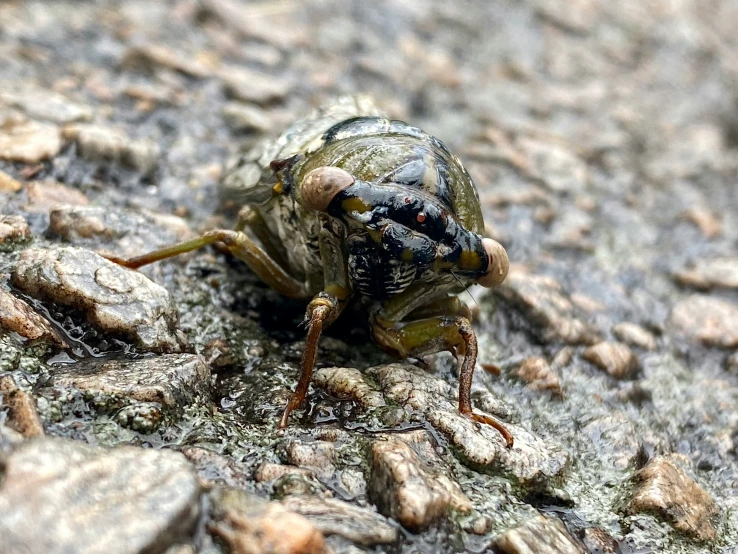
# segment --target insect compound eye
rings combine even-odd
[[[322,212],[326,212],[330,203],[339,193],[352,185],[355,181],[354,177],[346,171],[337,167],[327,166],[323,166],[310,171],[304,178],[300,187],[300,195],[303,202],[309,208]]]
[[[484,249],[487,253],[488,257],[488,268],[485,274],[478,279],[478,283],[487,288],[496,286],[502,283],[508,274],[509,266],[509,262],[507,254],[503,246],[491,239],[483,237],[482,242]]]

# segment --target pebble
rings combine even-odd
[[[738,289],[738,258],[732,257],[722,257],[724,258],[701,259],[689,268],[675,274],[675,281],[681,285],[704,290],[715,288]]]
[[[734,353],[727,357],[725,363],[726,370],[734,374],[738,375],[738,352],[734,352]]]
[[[281,478],[286,475],[298,475],[308,477],[314,477],[313,473],[310,469],[301,468],[289,465],[285,465],[269,462],[263,462],[257,469],[254,475],[255,480],[258,482],[271,482]]]
[[[129,258],[147,253],[155,249],[193,238],[194,234],[183,219],[173,215],[154,212],[146,210],[112,209],[95,206],[67,206],[54,207],[49,214],[49,234],[75,246],[80,246],[98,251],[102,250],[107,254],[123,258]]]
[[[43,425],[38,414],[33,396],[29,393],[19,388],[11,375],[1,375],[0,380],[0,405],[7,413],[4,424],[26,438],[31,438],[45,436]]]
[[[214,537],[224,542],[232,554],[251,554],[261,552],[271,552],[275,554],[328,554],[322,533],[305,517],[287,509],[278,502],[270,502],[238,489],[217,488],[209,495],[212,506],[211,520],[207,523],[207,530]]]
[[[657,348],[657,342],[655,336],[651,332],[637,324],[629,322],[622,322],[615,325],[612,329],[613,334],[621,341],[630,345],[652,351]]]
[[[66,126],[63,131],[64,138],[76,142],[77,146],[82,157],[87,160],[92,161],[119,163],[145,173],[153,170],[159,161],[160,149],[157,143],[149,139],[133,139],[121,130],[94,124],[77,124]]]
[[[73,388],[101,395],[100,400],[113,396],[120,396],[139,402],[160,404],[168,408],[184,408],[195,403],[210,402],[210,368],[195,354],[171,354],[135,360],[113,360],[95,359],[62,366],[55,368],[52,382],[56,387]]]
[[[679,302],[673,307],[671,315],[671,324],[692,340],[701,342],[707,346],[715,346],[723,348],[733,348],[738,347],[738,307],[730,301],[699,294],[694,294]]]
[[[123,61],[123,66],[130,69],[142,69],[151,70],[158,67],[173,70],[194,78],[206,78],[212,74],[212,70],[204,64],[193,59],[191,53],[177,52],[165,46],[158,44],[145,44],[131,47],[126,51]]]
[[[336,470],[334,463],[335,459],[335,447],[332,442],[322,441],[312,441],[308,442],[297,439],[291,439],[284,445],[284,449],[287,462],[294,466],[309,469],[316,477],[322,481],[326,480],[333,476]]]
[[[0,215],[0,247],[5,248],[10,246],[15,243],[23,242],[31,238],[32,234],[29,225],[23,216]]]
[[[62,139],[58,128],[54,125],[32,121],[24,121],[10,126],[6,125],[0,127],[0,159],[31,164],[37,163],[46,159],[55,157],[60,151],[62,147]]]
[[[494,551],[500,554],[538,554],[542,553],[551,554],[587,554],[586,550],[576,541],[571,536],[564,525],[560,520],[542,515],[538,515],[517,527],[511,529],[496,538],[493,543]]]
[[[222,109],[222,116],[224,120],[233,130],[240,131],[258,131],[263,132],[272,129],[273,125],[271,118],[266,114],[264,110],[253,105],[244,104],[239,102],[227,102]]]
[[[233,459],[219,454],[206,448],[194,446],[186,446],[180,450],[191,463],[195,466],[199,478],[204,481],[211,487],[215,485],[224,485],[239,488],[246,488],[250,481],[249,475],[239,468]]]
[[[369,509],[355,506],[339,499],[297,496],[289,496],[280,502],[289,510],[305,517],[321,532],[326,536],[337,535],[360,545],[369,547],[380,544],[392,544],[398,539],[398,532],[397,527],[388,522],[386,518]]]
[[[17,192],[22,189],[22,184],[11,176],[5,172],[0,170],[0,193],[12,193]]]
[[[314,374],[313,379],[313,383],[317,386],[326,389],[333,395],[342,398],[350,398],[355,400],[362,406],[366,408],[379,407],[387,405],[381,392],[374,390],[365,380],[362,372],[354,368],[331,367],[318,369]]]
[[[561,387],[558,375],[545,359],[540,357],[525,358],[515,373],[524,381],[529,384],[530,388],[534,390],[548,390],[557,395],[561,395]]]
[[[694,538],[704,541],[714,541],[717,535],[717,519],[719,515],[719,509],[712,497],[680,468],[666,457],[656,457],[634,475],[635,488],[627,509],[629,514],[645,513],[654,514],[671,524],[678,530]]]
[[[542,179],[551,190],[561,193],[565,192],[576,193],[582,192],[587,186],[589,179],[589,174],[586,164],[574,153],[559,145],[538,140],[525,138],[517,142],[517,146],[525,153],[531,170]]]
[[[634,377],[640,367],[637,357],[626,344],[615,342],[601,342],[587,348],[583,354],[584,358],[616,379],[628,379]]]
[[[621,554],[621,550],[616,540],[606,531],[599,527],[588,527],[581,532],[581,538],[584,545],[591,553],[602,554]]]
[[[58,205],[79,206],[85,206],[89,204],[89,200],[81,191],[54,181],[37,181],[26,184],[28,202],[24,207],[25,210],[32,213],[47,213],[54,207]]]
[[[4,289],[0,287],[0,329],[16,333],[26,339],[35,343],[45,343],[63,347],[65,344],[63,339],[47,320],[37,313],[24,301],[14,296]]]
[[[555,279],[547,276],[526,274],[512,269],[505,282],[496,289],[495,293],[512,306],[522,311],[533,331],[543,342],[553,342],[562,341],[568,344],[591,344],[597,340],[596,330],[576,316],[574,306]]]
[[[3,459],[4,477],[0,490],[0,532],[4,552],[83,552],[91,554],[137,554],[141,552],[163,552],[171,543],[186,542],[194,530],[199,514],[200,489],[194,471],[181,454],[172,451],[125,447],[106,449],[64,439],[47,438],[24,442]]]
[[[408,444],[399,440],[390,439],[373,443],[371,448],[369,488],[370,496],[382,513],[397,520],[405,527],[415,532],[426,529],[435,522],[444,517],[453,509],[465,512],[471,511],[471,503],[461,491],[458,485],[447,476],[442,474],[437,474],[413,450]]]
[[[27,87],[20,91],[14,92],[0,92],[0,101],[19,109],[33,119],[47,121],[58,124],[65,124],[91,120],[93,113],[89,106],[73,102],[56,92],[31,87]]]
[[[229,67],[219,71],[219,76],[228,95],[234,99],[243,102],[260,105],[267,105],[284,99],[293,88],[289,81],[242,67]]]
[[[139,349],[164,352],[178,351],[181,347],[177,331],[178,315],[167,290],[152,282],[143,275],[117,265],[90,251],[67,247],[51,249],[28,249],[23,252],[12,275],[13,284],[21,290],[38,299],[47,300],[82,311],[93,326],[107,333],[133,340]]]
[[[712,211],[702,208],[692,208],[682,213],[682,218],[686,221],[692,223],[699,228],[704,237],[709,238],[713,238],[722,234],[723,227],[721,219]]]

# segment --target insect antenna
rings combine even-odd
[[[467,286],[464,286],[460,279],[458,277],[453,271],[454,270],[450,270],[450,272],[457,282],[464,288],[463,292],[466,292],[472,300],[477,307],[481,309],[481,308],[474,297],[473,296],[469,291],[468,288],[472,285]]]

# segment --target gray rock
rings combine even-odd
[[[597,340],[597,333],[593,328],[577,317],[573,304],[563,291],[560,284],[553,278],[540,275],[531,275],[517,271],[511,271],[504,283],[494,292],[511,305],[521,310],[541,340],[547,342],[562,341],[569,344],[591,344]]]
[[[450,480],[448,476],[437,473],[417,455],[409,445],[399,440],[374,441],[371,451],[371,476],[369,480],[369,494],[382,513],[397,520],[405,527],[415,532],[427,529],[430,525],[448,515],[452,509],[468,512],[471,508],[471,503],[461,491],[457,483]]]
[[[619,340],[632,346],[643,348],[647,350],[655,350],[657,347],[656,339],[652,333],[639,325],[629,322],[622,322],[612,327],[612,332]]]
[[[195,467],[198,473],[198,477],[206,482],[211,486],[215,484],[238,488],[245,488],[250,480],[248,475],[237,464],[233,459],[216,453],[211,450],[201,447],[187,446],[180,450]]]
[[[62,148],[62,139],[58,128],[53,125],[31,121],[27,121],[9,126],[0,126],[0,159],[31,164],[56,156]]]
[[[85,206],[90,202],[83,193],[76,189],[51,180],[30,182],[26,185],[28,202],[24,207],[24,211],[35,213],[46,213],[55,206],[59,205],[78,206]]]
[[[229,102],[223,107],[222,114],[225,121],[233,130],[244,130],[267,131],[273,128],[272,120],[265,111],[253,105],[249,105],[238,102]]]
[[[398,537],[398,530],[382,516],[366,508],[361,508],[337,499],[296,496],[289,496],[280,502],[289,510],[305,517],[320,531],[326,536],[337,535],[364,546],[370,546],[394,543]]]
[[[511,477],[529,489],[547,488],[561,481],[568,465],[568,456],[554,440],[543,440],[521,427],[504,422],[515,438],[515,446],[509,450],[499,432],[487,425],[480,425],[459,413],[451,386],[443,380],[433,377],[414,366],[399,364],[391,364],[368,369],[367,374],[375,378],[388,401],[399,404],[409,411],[421,411],[433,427],[447,437],[456,455],[472,466],[482,471],[499,472]]]
[[[93,360],[57,367],[53,375],[53,384],[58,387],[73,388],[100,395],[99,402],[113,396],[117,396],[144,403],[157,403],[169,409],[181,409],[195,403],[207,403],[210,399],[210,369],[198,356],[190,354],[173,354],[134,360]]]
[[[194,530],[199,511],[200,490],[194,471],[181,454],[169,451],[124,447],[112,449],[102,449],[67,440],[55,439],[37,439],[20,445],[4,458],[4,478],[0,491],[0,551],[5,552],[31,552],[62,553],[67,552],[139,554],[164,551],[171,543],[186,541]]]
[[[164,68],[179,72],[192,77],[203,78],[207,77],[212,73],[211,69],[194,59],[186,53],[178,52],[159,44],[144,44],[129,48],[124,56],[123,66],[132,69],[143,69],[150,70],[158,68]]]
[[[11,375],[2,375],[0,378],[0,407],[4,408],[7,412],[7,418],[4,423],[13,430],[19,433],[24,437],[29,438],[44,436],[44,428],[37,412],[35,403],[32,395],[28,392],[17,387],[16,383]]]
[[[365,380],[360,370],[353,368],[331,367],[329,368],[322,368],[316,371],[313,377],[313,382],[315,385],[328,390],[334,395],[342,398],[349,397],[357,401],[365,408],[378,407],[386,405],[384,398],[381,392],[373,389]]]
[[[0,101],[19,109],[34,119],[47,121],[58,124],[64,124],[90,120],[92,116],[92,109],[88,106],[73,102],[57,92],[29,87],[20,90],[11,92],[0,92]]]
[[[0,193],[14,193],[20,191],[22,187],[22,184],[4,171],[0,171]]]
[[[49,322],[36,312],[24,301],[14,296],[0,287],[0,330],[13,332],[35,343],[44,343],[57,346],[65,346],[65,342],[58,332],[53,328]]]
[[[211,535],[223,541],[233,554],[256,554],[262,552],[271,552],[283,554],[327,554],[322,533],[305,517],[287,509],[278,502],[270,502],[240,490],[218,488],[211,493],[212,511],[207,528]]]
[[[158,351],[178,351],[180,347],[177,331],[178,315],[167,290],[152,282],[140,273],[126,269],[111,262],[90,251],[74,248],[58,248],[54,249],[30,249],[23,252],[12,276],[13,284],[29,295],[82,311],[90,323],[104,332],[131,339],[140,349]]]
[[[281,100],[288,94],[293,87],[289,81],[263,73],[259,73],[243,67],[229,67],[219,71],[219,76],[223,83],[226,91],[232,98],[243,102],[264,105]]]
[[[539,515],[525,523],[504,533],[496,538],[493,543],[494,551],[503,554],[537,554],[541,553],[554,554],[586,554],[586,550],[577,543],[570,535],[561,521],[552,517]]]
[[[141,210],[135,211],[122,208],[113,210],[96,206],[61,206],[51,209],[49,215],[49,234],[73,245],[98,250],[103,249],[106,253],[121,258],[129,258],[147,253],[155,249],[193,238],[194,234],[182,218],[172,215]]]
[[[617,379],[625,379],[632,378],[639,369],[640,366],[637,358],[628,346],[622,343],[612,342],[600,342],[586,349],[582,355],[585,359]]]
[[[311,470],[320,480],[324,481],[332,477],[336,470],[334,463],[335,459],[335,447],[333,443],[325,441],[313,441],[307,442],[296,439],[289,439],[285,445],[284,449],[287,462],[295,466],[305,468]]]
[[[524,359],[515,374],[528,384],[531,389],[536,390],[548,390],[557,395],[561,395],[561,387],[558,375],[545,359],[540,357],[533,357]]]
[[[635,474],[633,494],[626,511],[631,514],[646,513],[653,514],[666,521],[682,532],[702,541],[714,541],[717,535],[717,527],[720,511],[713,498],[681,469],[666,457],[656,457]]]
[[[123,131],[95,124],[76,124],[65,127],[63,132],[65,139],[75,141],[82,157],[91,161],[111,162],[123,164],[145,173],[151,171],[158,163],[160,152],[158,144],[149,139],[133,139]]]
[[[690,267],[675,274],[675,279],[680,285],[687,286],[703,290],[708,290],[714,288],[738,289],[738,258],[732,257],[722,257],[724,258],[701,259]]]
[[[701,342],[708,346],[715,346],[725,348],[734,348],[738,346],[738,307],[732,302],[704,295],[694,294],[676,304],[673,308],[671,316],[671,324],[690,339]]]

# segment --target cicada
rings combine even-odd
[[[115,261],[133,269],[213,243],[220,243],[249,267],[264,283],[287,297],[309,300],[305,317],[307,334],[299,382],[282,414],[278,427],[286,427],[290,413],[302,403],[308,390],[322,330],[337,320],[350,302],[361,300],[366,307],[373,338],[380,347],[396,358],[417,358],[443,351],[451,351],[459,361],[459,412],[476,421],[495,427],[511,447],[514,441],[510,432],[495,418],[472,411],[471,387],[478,349],[468,307],[456,295],[474,282],[488,288],[500,284],[507,275],[509,263],[504,247],[484,235],[484,224],[477,189],[465,168],[440,140],[404,122],[383,117],[368,97],[344,97],[292,125],[277,139],[242,157],[223,179],[224,191],[243,205],[235,230],[214,229],[195,239],[131,259]]]

